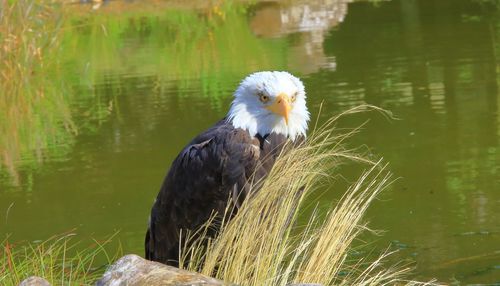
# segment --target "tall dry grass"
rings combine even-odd
[[[0,169],[5,168],[12,178],[14,183],[19,183],[16,167],[21,159],[21,154],[29,154],[33,161],[42,161],[44,156],[43,151],[49,146],[60,145],[68,140],[76,131],[72,122],[60,64],[59,60],[61,29],[64,21],[60,6],[43,1],[25,0],[0,0]]]
[[[425,284],[404,280],[411,268],[404,266],[386,266],[383,262],[387,252],[373,262],[348,260],[348,253],[353,242],[359,234],[367,229],[362,219],[369,205],[391,180],[390,175],[380,161],[372,162],[357,154],[355,150],[350,150],[343,147],[344,141],[359,130],[337,135],[333,127],[339,117],[365,110],[367,106],[352,109],[329,121],[320,128],[316,128],[303,144],[284,153],[277,161],[267,179],[263,183],[262,189],[245,202],[231,221],[222,221],[220,234],[213,239],[205,235],[206,227],[195,234],[186,235],[181,253],[180,261],[187,264],[185,268],[240,285],[285,285],[292,282],[317,283],[324,285],[408,285]],[[367,169],[357,182],[350,187],[338,203],[332,203],[331,209],[324,219],[315,210],[305,226],[299,226],[298,219],[306,205],[305,198],[328,182],[336,168],[346,160],[366,162]]]

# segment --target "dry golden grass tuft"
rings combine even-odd
[[[363,260],[355,262],[348,261],[348,252],[354,239],[363,231],[367,229],[362,219],[369,205],[390,181],[390,175],[380,161],[372,162],[352,150],[344,149],[343,144],[356,130],[343,134],[335,134],[333,127],[338,118],[348,114],[358,113],[368,109],[381,110],[371,106],[361,106],[347,111],[337,117],[333,118],[320,128],[316,128],[304,143],[282,154],[268,177],[263,183],[262,189],[244,202],[237,215],[232,219],[221,223],[221,231],[217,237],[211,238],[205,236],[206,227],[195,234],[187,235],[181,254],[180,261],[187,263],[186,268],[230,282],[240,285],[285,285],[289,283],[318,283],[325,285],[425,285],[422,283],[404,280],[404,276],[410,271],[410,267],[400,266],[386,267],[383,262],[388,253],[369,263]],[[317,212],[313,212],[306,226],[298,226],[298,218],[304,205],[304,198],[327,182],[335,168],[345,160],[365,162],[368,168],[355,184],[348,189],[343,197],[337,204],[332,206],[325,219],[321,219]]]

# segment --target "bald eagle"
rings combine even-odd
[[[296,77],[287,72],[267,71],[250,74],[244,79],[234,93],[234,98],[227,116],[193,139],[180,153],[173,162],[165,178],[152,208],[145,240],[145,255],[147,259],[178,267],[180,231],[195,231],[205,223],[214,212],[220,217],[225,212],[229,199],[233,199],[235,205],[239,205],[249,192],[258,189],[258,185],[252,182],[260,182],[267,176],[286,141],[297,142],[305,138],[310,116],[306,106],[306,96],[303,83]],[[212,232],[208,235],[215,235],[215,228],[210,228]]]

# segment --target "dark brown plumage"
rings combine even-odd
[[[287,139],[284,135],[270,134],[257,135],[253,137],[245,130],[235,127],[224,119],[192,140],[181,152],[174,161],[164,181],[151,211],[149,227],[146,234],[145,245],[146,258],[155,261],[171,265],[178,266],[179,248],[179,232],[187,230],[194,231],[204,224],[210,217],[213,211],[217,212],[219,221],[224,213],[229,197],[238,206],[247,195],[250,189],[250,185],[254,185],[253,190],[258,189],[255,184],[265,178],[274,164],[276,158]],[[217,227],[212,227],[210,235],[215,235]]]

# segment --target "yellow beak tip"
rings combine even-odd
[[[287,96],[283,94],[280,94],[272,105],[267,107],[266,108],[276,114],[282,116],[285,120],[286,125],[288,125],[289,120],[289,114],[291,107]]]

